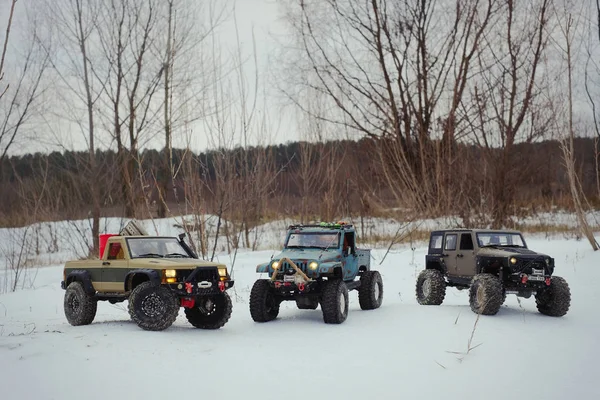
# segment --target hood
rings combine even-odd
[[[197,267],[225,267],[225,265],[213,262],[205,261],[200,259],[186,258],[167,258],[163,259],[155,258],[145,258],[141,259],[132,259],[129,263],[130,268],[156,268],[180,270],[187,269],[193,269]]]
[[[520,256],[524,255],[526,256],[545,257],[549,257],[545,254],[536,252],[532,250],[524,248],[516,247],[502,247],[491,247],[481,248],[478,254],[481,255],[492,256],[496,256],[507,257],[512,255],[516,256]]]
[[[312,260],[317,261],[320,263],[339,260],[340,254],[337,248],[325,250],[321,249],[285,249],[277,255],[273,257],[273,260],[279,260],[282,258],[288,258],[293,261],[297,260],[306,261]]]

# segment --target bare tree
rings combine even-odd
[[[462,102],[469,81],[473,75],[473,64],[485,32],[497,17],[498,0],[464,0],[453,2],[432,2],[423,0],[397,1],[376,0],[361,2],[355,0],[325,1],[323,5],[298,0],[290,18],[298,35],[298,42],[309,63],[297,65],[311,77],[299,83],[327,96],[338,111],[321,118],[336,125],[345,127],[378,141],[379,158],[390,188],[400,204],[409,204],[422,211],[439,212],[454,200],[449,176],[455,158],[453,149],[461,134],[459,113],[464,106]]]
[[[206,94],[219,78],[216,71],[212,71],[205,63],[211,57],[206,44],[208,36],[228,18],[231,10],[229,1],[213,0],[196,4],[180,0],[168,0],[164,14],[167,33],[165,41],[159,40],[154,47],[158,55],[162,54],[164,70],[163,79],[164,102],[163,107],[163,125],[165,144],[162,164],[158,174],[157,186],[159,200],[157,213],[160,218],[166,217],[168,210],[169,184],[173,183],[176,167],[173,162],[173,136],[186,137],[185,129],[211,112],[206,106]]]
[[[4,77],[4,68],[5,58],[9,42],[9,39],[11,30],[15,7],[18,0],[12,0],[7,25],[6,31],[6,35],[4,40],[3,45],[2,55],[0,61],[0,81],[2,81]],[[3,88],[0,94],[0,99],[2,98],[7,88]]]
[[[39,16],[32,12],[28,13],[28,29],[25,37],[21,38],[22,46],[15,47],[10,50],[11,62],[5,64],[13,15],[17,0],[12,1],[0,65],[0,81],[4,80],[7,65],[11,73],[7,80],[7,85],[0,89],[0,164],[1,166],[9,151],[19,140],[31,119],[36,113],[40,113],[40,99],[46,90],[43,79],[46,74],[50,59],[37,42]]]
[[[466,113],[473,134],[472,138],[483,150],[487,160],[487,165],[493,172],[491,193],[492,225],[498,227],[505,226],[514,195],[514,176],[518,165],[512,157],[514,145],[520,141],[531,142],[544,134],[551,120],[548,113],[544,114],[543,98],[539,98],[541,78],[541,64],[546,53],[549,21],[551,16],[552,2],[548,0],[541,0],[524,3],[508,0],[502,3],[502,13],[504,18],[495,24],[494,29],[484,35],[483,45],[477,55],[480,74],[471,87],[471,98],[475,105],[472,113]]]
[[[87,160],[80,164],[88,185],[85,189],[91,194],[92,208],[91,212],[93,245],[90,251],[94,254],[98,253],[102,196],[101,189],[97,183],[102,174],[102,166],[98,165],[96,157],[97,144],[98,106],[101,93],[98,91],[94,67],[96,38],[94,30],[99,14],[98,1],[70,0],[48,1],[44,8],[47,12],[47,23],[52,37],[40,36],[39,40],[48,56],[58,79],[54,88],[55,92],[62,100],[63,109],[53,110],[54,115],[58,115],[61,119],[75,124],[80,132],[87,148]],[[57,52],[53,51],[51,41],[54,36],[58,45]]]
[[[563,155],[563,159],[569,183],[569,186],[577,218],[580,231],[588,240],[594,251],[598,250],[599,246],[594,236],[594,233],[588,222],[585,214],[587,202],[576,170],[574,151],[574,142],[575,134],[573,104],[574,100],[573,91],[574,84],[573,80],[575,55],[573,50],[578,48],[578,41],[576,37],[580,25],[579,20],[581,13],[574,17],[571,4],[565,3],[558,23],[562,37],[560,42],[555,41],[555,45],[563,55],[566,64],[567,78],[567,114],[566,118],[567,124],[567,135],[561,141],[561,148]],[[564,45],[560,43],[564,41]],[[563,128],[559,125],[559,129]]]

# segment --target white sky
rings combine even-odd
[[[260,142],[284,142],[297,139],[288,106],[287,112],[281,111],[282,97],[278,93],[272,74],[278,42],[284,39],[285,27],[280,18],[281,1],[273,0],[230,0],[235,6],[235,20],[233,15],[219,27],[218,36],[223,45],[222,50],[225,56],[237,52],[236,23],[238,27],[241,52],[245,61],[243,68],[250,91],[255,91],[254,82],[256,70],[252,54],[256,50],[256,61],[258,69],[258,94],[256,114],[257,120],[266,116],[267,120],[267,129],[261,131]],[[86,145],[84,135],[77,126],[68,127],[64,122],[50,117],[42,125],[36,124],[35,134],[31,129],[27,133],[28,139],[23,140],[12,148],[11,154],[21,154],[40,151],[57,150],[84,150]],[[203,121],[188,126],[185,133],[175,131],[173,146],[182,148],[189,139],[192,150],[198,152],[210,146]],[[9,51],[6,62],[10,63],[11,52],[17,51],[25,31],[27,7],[35,6],[36,0],[19,0],[15,13]],[[0,0],[0,26],[5,26],[10,8],[10,0]],[[163,139],[160,135],[150,141],[147,146],[159,149],[164,146]],[[99,145],[111,145],[107,136],[96,139]],[[257,144],[257,133],[250,140],[250,144]],[[231,145],[241,144],[241,140],[238,136]],[[41,131],[53,131],[47,138]],[[254,34],[255,48],[252,40]]]

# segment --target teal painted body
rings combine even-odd
[[[280,260],[287,258],[291,260],[311,279],[317,279],[325,277],[341,278],[345,281],[353,281],[359,273],[370,269],[368,259],[357,255],[355,240],[355,232],[353,228],[343,227],[305,227],[299,226],[290,228],[287,233],[284,247],[280,253],[273,257],[271,261],[257,265],[257,273],[267,273],[271,278],[275,270],[272,265],[277,262],[281,264]],[[282,265],[278,265],[277,270],[284,273],[289,267],[284,261]],[[315,243],[302,244],[304,239]],[[314,240],[317,236],[322,241]]]

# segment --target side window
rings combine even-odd
[[[474,249],[472,235],[471,233],[464,233],[461,235],[460,246],[460,250],[472,250]]]
[[[442,249],[443,235],[438,234],[436,235],[432,235],[430,239],[430,245],[429,243],[430,250],[440,250]]]
[[[445,245],[444,249],[447,250],[456,250],[457,242],[457,234],[447,234],[446,237]]]
[[[123,251],[120,243],[111,243],[109,249],[109,251],[107,259],[112,260],[120,259],[124,259],[124,253]]]
[[[344,236],[343,250],[343,254],[346,255],[355,254],[354,241],[354,234],[350,232],[346,232]]]

